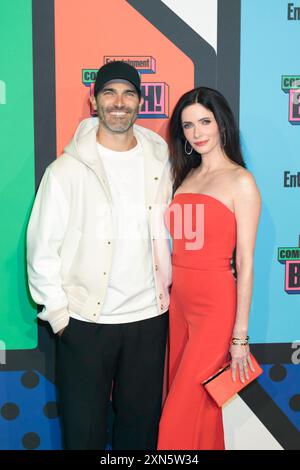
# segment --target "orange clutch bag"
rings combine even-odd
[[[211,397],[213,398],[219,407],[220,407],[228,400],[254,380],[261,375],[263,371],[252,354],[250,354],[251,359],[254,369],[254,373],[248,366],[249,374],[249,380],[245,379],[244,383],[241,382],[237,372],[237,377],[235,383],[232,378],[232,373],[231,369],[230,364],[228,364],[219,370],[212,376],[205,380],[202,384]]]

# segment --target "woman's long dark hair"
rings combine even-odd
[[[183,109],[193,104],[198,103],[202,105],[213,113],[217,123],[219,130],[221,136],[225,134],[225,140],[224,151],[229,158],[234,162],[246,168],[241,151],[239,133],[233,114],[226,100],[222,94],[215,90],[207,87],[199,87],[184,94],[177,103],[172,114],[169,125],[169,142],[171,158],[171,170],[173,179],[174,191],[175,192],[192,168],[198,167],[201,163],[202,159],[200,154],[193,150],[190,156],[185,153],[185,139],[183,131],[181,118]]]

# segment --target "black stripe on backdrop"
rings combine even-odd
[[[46,167],[50,163],[56,158],[56,106],[55,83],[55,44],[54,27],[55,23],[54,18],[54,0],[32,0],[32,20],[33,42],[33,62],[34,84],[34,124],[35,146],[35,173],[36,189],[39,184]]]

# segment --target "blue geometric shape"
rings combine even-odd
[[[272,368],[278,366],[278,364],[268,364],[266,365],[261,365],[264,371],[264,373],[258,378],[258,382],[295,427],[300,431],[300,410],[292,410],[289,404],[291,398],[296,395],[300,395],[300,366],[296,364],[279,364],[284,367],[286,371],[286,375],[281,379],[280,376],[277,380],[273,380],[270,376],[270,372]]]
[[[24,387],[21,382],[21,378],[26,371],[16,371],[12,372],[0,372],[0,410],[8,402],[16,404],[19,408],[20,412],[16,419],[10,420],[5,419],[0,413],[0,450],[25,450],[22,442],[23,436],[28,433],[36,433],[40,438],[40,443],[36,450],[59,450],[62,448],[61,443],[61,430],[58,416],[50,420],[45,415],[43,409],[48,402],[56,402],[56,387],[37,371],[34,372],[39,376],[39,383],[33,388]]]

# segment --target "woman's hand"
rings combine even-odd
[[[235,345],[231,344],[230,348],[231,360],[232,378],[235,382],[237,378],[237,372],[242,383],[245,383],[245,377],[247,381],[249,378],[249,367],[254,373],[254,368],[250,356],[250,350],[249,345]]]

